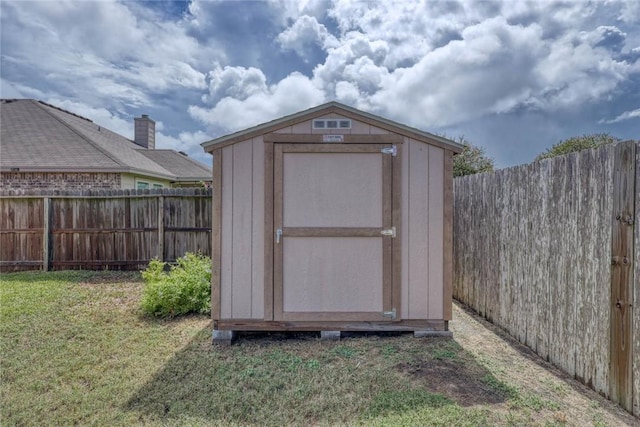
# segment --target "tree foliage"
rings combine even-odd
[[[573,137],[561,141],[537,156],[535,160],[540,160],[554,157],[591,148],[595,148],[612,143],[621,141],[621,139],[610,135],[607,133],[601,133],[597,134],[586,134],[581,136]]]
[[[459,136],[456,141],[464,146],[463,151],[455,156],[453,159],[453,171],[454,177],[469,175],[484,172],[489,172],[494,170],[494,160],[486,155],[484,148],[473,145],[462,136]]]

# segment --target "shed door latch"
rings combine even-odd
[[[393,320],[397,319],[396,318],[396,309],[394,308],[390,311],[384,311],[382,314],[383,317],[387,317]]]
[[[393,238],[397,237],[396,236],[396,227],[394,226],[389,229],[384,229],[380,231],[381,235],[386,236],[390,236]]]
[[[396,145],[392,145],[391,147],[386,147],[381,149],[381,153],[385,154],[389,154],[393,156],[394,158],[397,154],[397,149]]]

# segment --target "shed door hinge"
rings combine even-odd
[[[384,311],[382,314],[383,317],[387,317],[392,319],[393,320],[397,319],[396,318],[396,309],[394,308],[390,311]]]
[[[396,145],[392,145],[391,147],[386,147],[381,149],[381,153],[386,154],[391,154],[394,158],[397,154],[397,149]]]
[[[396,227],[394,226],[389,229],[384,229],[380,231],[381,235],[386,236],[390,236],[393,238],[397,237],[396,236]]]

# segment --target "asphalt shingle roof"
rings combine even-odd
[[[143,150],[138,152],[147,157],[167,170],[180,179],[185,180],[193,180],[202,179],[202,176],[211,177],[211,170],[200,163],[180,153],[170,150],[159,149],[153,150]]]
[[[0,104],[0,169],[5,170],[16,168],[26,171],[106,171],[139,173],[174,180],[211,180],[211,171],[208,167],[173,150],[149,150],[141,147],[129,139],[96,124],[85,118],[36,100],[22,99],[18,100],[3,100]]]

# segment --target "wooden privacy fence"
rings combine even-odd
[[[164,189],[159,190],[100,190],[64,192],[58,191],[25,192],[9,191],[0,191],[0,271],[14,271],[34,269],[143,269],[152,258],[172,261],[188,252],[199,252],[211,256],[211,189]]]
[[[638,416],[640,412],[640,337],[640,237],[640,142],[626,142],[489,173],[457,178],[454,183],[454,297],[504,329],[544,358]]]

